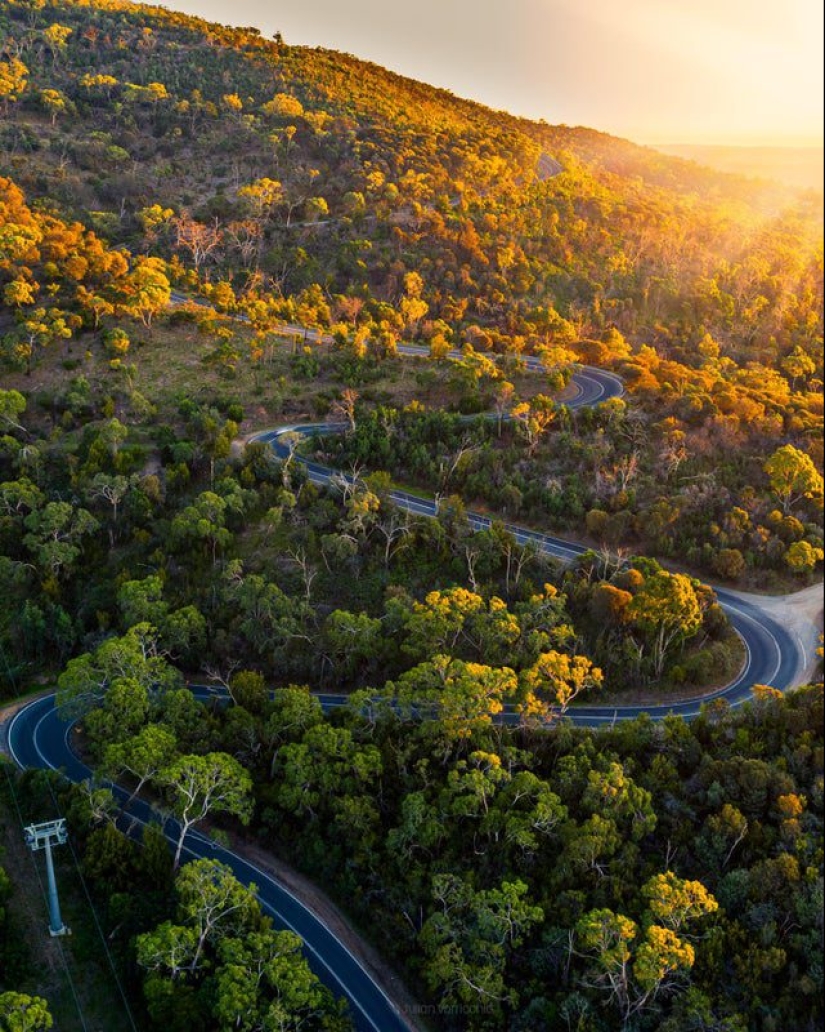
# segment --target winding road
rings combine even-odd
[[[805,673],[806,658],[795,637],[757,603],[745,600],[733,592],[715,588],[718,601],[745,645],[746,661],[738,677],[723,688],[696,699],[659,705],[632,705],[616,707],[578,706],[565,715],[576,723],[592,726],[633,718],[645,711],[657,720],[672,713],[688,718],[696,716],[704,703],[721,698],[731,705],[740,704],[749,697],[754,684],[766,684],[784,690],[800,683]],[[262,431],[252,435],[249,440],[267,443],[282,460],[291,455],[305,467],[310,481],[320,486],[351,479],[347,474],[294,454],[295,438],[343,433],[348,427],[342,422],[320,422],[308,424],[294,424]],[[599,369],[585,366],[577,368],[571,385],[575,393],[565,404],[572,409],[593,405],[621,395],[624,388],[619,377]],[[520,544],[533,543],[540,551],[568,563],[588,550],[573,542],[514,524],[504,523],[505,527]],[[389,497],[398,507],[417,516],[436,517],[439,503],[402,490],[394,490]],[[492,520],[484,514],[468,511],[467,518],[474,531],[490,529]],[[542,369],[538,359],[528,358],[528,368]]]
[[[228,865],[239,880],[246,885],[254,884],[261,909],[272,918],[276,927],[293,931],[302,938],[307,962],[321,980],[337,996],[342,996],[348,1001],[355,1026],[361,1032],[409,1032],[410,1026],[389,998],[341,940],[293,894],[266,872],[197,831],[189,831],[184,848],[185,859],[211,858]],[[60,719],[55,704],[55,694],[35,700],[19,710],[8,726],[8,745],[11,756],[20,768],[58,770],[75,783],[93,777],[92,771],[81,762],[72,748],[70,738],[73,725]],[[158,815],[143,801],[135,799],[129,807],[126,821],[134,828],[159,820]],[[177,822],[171,818],[162,827],[170,843],[176,843],[179,832]],[[213,694],[206,687],[195,690],[204,700]],[[123,803],[129,793],[113,786]]]
[[[304,940],[306,956],[312,968],[332,991],[348,1000],[358,1032],[407,1032],[412,1026],[376,982],[334,933],[285,888],[266,873],[198,832],[189,832],[184,851],[189,858],[210,857],[227,864],[244,884],[255,883],[262,908],[278,926],[293,930]],[[689,719],[697,714],[702,704],[718,698],[737,706],[749,697],[754,684],[768,684],[783,690],[802,682],[807,659],[794,636],[758,604],[721,589],[715,589],[720,603],[745,644],[747,659],[739,676],[730,684],[702,698],[656,706],[577,707],[566,715],[578,725],[598,726],[648,713],[656,720],[673,713]],[[54,694],[33,701],[19,710],[8,726],[8,747],[18,767],[59,770],[76,783],[91,777],[92,772],[80,762],[70,745],[71,725],[58,719]],[[623,394],[622,380],[609,372],[581,366],[573,376],[571,397],[564,402],[571,408],[582,408]],[[294,454],[295,435],[302,437],[343,432],[344,423],[315,423],[284,426],[256,433],[249,439],[268,443],[281,458]],[[505,525],[520,543],[533,542],[542,552],[568,562],[587,550],[580,545],[516,525]],[[435,517],[438,503],[401,490],[390,495],[397,506],[415,515]],[[313,483],[327,485],[347,475],[296,455]],[[159,818],[147,805],[137,799],[128,811],[136,826]],[[488,529],[492,520],[483,514],[468,511],[468,518],[474,530]],[[342,704],[344,697],[325,695],[319,696],[325,711]],[[403,345],[398,350],[411,355],[428,354],[426,349]],[[176,823],[169,820],[164,829],[171,841],[176,840]],[[526,358],[528,368],[541,369],[538,359]],[[208,688],[195,687],[196,694],[209,695]],[[517,714],[504,714],[504,720],[517,721]]]

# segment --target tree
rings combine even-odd
[[[117,593],[117,603],[123,615],[124,625],[128,628],[139,623],[147,623],[157,628],[162,624],[168,613],[168,604],[163,599],[163,582],[160,576],[152,575],[141,580],[129,580],[121,584]]]
[[[24,539],[26,546],[44,571],[56,579],[65,571],[71,569],[81,553],[80,541],[98,528],[98,522],[87,510],[73,507],[69,502],[50,502],[41,510],[35,510],[27,516],[24,522],[28,532]]]
[[[606,861],[615,856],[622,844],[621,838],[615,821],[595,813],[578,825],[571,821],[562,827],[562,838],[564,846],[562,861],[566,868],[577,873],[581,871],[586,873],[595,872],[601,879],[606,873]]]
[[[25,512],[33,512],[42,506],[45,498],[41,490],[26,477],[19,480],[7,482],[0,484],[0,513],[13,518],[19,517]]]
[[[228,688],[231,698],[236,705],[254,714],[258,714],[263,711],[269,696],[265,680],[259,672],[250,670],[243,670],[236,673],[229,679]]]
[[[187,971],[191,971],[196,947],[196,933],[194,929],[175,924],[171,921],[166,921],[151,932],[138,936],[136,942],[137,961],[140,966],[152,970],[162,970],[168,972],[173,980]]]
[[[300,740],[307,729],[323,722],[323,713],[319,700],[311,694],[307,687],[291,686],[274,691],[263,731],[263,739],[273,751],[270,769],[270,777],[274,779],[280,746],[286,742]]]
[[[189,830],[211,813],[224,812],[236,816],[243,824],[248,823],[252,809],[251,791],[252,783],[250,775],[233,757],[221,752],[214,752],[204,755],[184,755],[160,771],[155,780],[170,794],[173,813],[181,824],[174,857],[175,870],[179,865],[185,838]]]
[[[782,360],[781,367],[784,373],[790,378],[792,389],[796,389],[798,379],[806,380],[816,372],[816,364],[810,356],[798,345]]]
[[[174,209],[166,208],[156,203],[145,207],[136,212],[136,216],[142,227],[147,240],[154,241],[163,230],[167,227],[174,216]]]
[[[170,656],[177,662],[193,665],[202,662],[207,639],[207,628],[206,619],[196,606],[189,605],[168,613],[160,628],[161,639]]]
[[[603,682],[603,672],[585,656],[572,656],[554,651],[541,653],[535,663],[521,674],[520,679],[523,695],[517,707],[523,718],[547,720],[552,714],[555,706],[561,716],[570,704],[581,692],[591,688],[599,688]]]
[[[6,305],[15,307],[19,310],[25,305],[31,305],[35,303],[37,296],[38,284],[20,277],[6,284],[3,290],[3,299]]]
[[[146,86],[130,83],[126,83],[124,96],[127,101],[137,103],[150,102],[155,110],[156,110],[160,101],[169,99],[169,94],[165,84],[157,82],[149,82]]]
[[[821,500],[823,496],[823,477],[817,470],[809,455],[791,445],[785,445],[776,450],[763,467],[768,475],[772,489],[781,502],[784,514],[788,514],[795,503],[804,498]]]
[[[640,1009],[644,1002],[658,992],[667,977],[681,970],[691,970],[695,959],[695,952],[692,945],[679,938],[671,929],[653,925],[646,930],[645,938],[636,951],[633,963],[633,975],[643,995],[634,1003],[634,1009]]]
[[[359,668],[375,660],[380,653],[381,639],[381,621],[370,617],[365,613],[353,614],[345,610],[334,610],[324,622],[320,646],[337,679],[342,681],[355,675]]]
[[[528,402],[523,402],[515,406],[511,412],[512,417],[523,434],[527,442],[529,456],[533,455],[542,437],[548,430],[557,417],[557,406],[553,400],[543,395],[539,394]]]
[[[52,89],[45,89],[40,91],[39,98],[41,103],[46,111],[50,114],[52,127],[55,125],[57,117],[65,111],[67,107],[67,102],[66,98],[60,91]]]
[[[697,881],[683,880],[670,871],[650,877],[642,888],[642,896],[648,900],[651,913],[656,922],[665,925],[673,931],[678,932],[686,921],[693,920],[718,911],[718,903],[702,884]]]
[[[390,501],[382,501],[379,517],[375,523],[375,532],[384,539],[384,547],[383,558],[385,567],[388,567],[390,562],[408,543],[412,530],[410,514],[407,510],[401,509]]]
[[[97,473],[89,489],[89,498],[93,500],[99,499],[105,501],[112,509],[112,524],[109,528],[109,534],[110,546],[114,546],[115,529],[117,525],[118,509],[120,504],[126,496],[131,486],[129,479],[121,475],[111,475],[104,473]]]
[[[785,562],[794,573],[804,574],[814,570],[817,563],[822,561],[825,556],[825,552],[822,548],[811,545],[807,540],[791,542],[784,556]]]
[[[125,679],[135,681],[145,689],[152,700],[157,699],[180,682],[180,675],[158,651],[156,630],[144,622],[130,628],[124,636],[109,638],[92,652],[85,653],[69,661],[64,671],[58,679],[57,706],[70,717],[80,717],[94,706],[100,704],[115,681]]]
[[[25,428],[18,422],[18,417],[26,410],[27,402],[24,396],[17,390],[0,390],[0,426],[5,425],[17,430],[25,432]]]
[[[176,247],[180,250],[184,250],[189,254],[196,269],[200,268],[202,264],[216,252],[222,243],[223,235],[218,225],[217,219],[210,225],[198,222],[185,212],[171,221],[176,233]]]
[[[551,388],[560,388],[566,385],[570,378],[572,367],[576,360],[576,354],[561,344],[551,344],[537,349],[537,355],[541,359],[543,367],[548,376]]]
[[[505,415],[510,408],[515,394],[515,387],[511,382],[504,380],[499,380],[494,389],[494,406],[497,418],[497,435],[501,435],[502,426]]]
[[[225,579],[226,600],[237,608],[237,625],[243,636],[253,649],[263,654],[269,653],[276,668],[281,668],[289,660],[291,650],[299,644],[305,648],[314,647],[314,639],[310,633],[314,620],[313,610],[302,599],[290,598],[276,585],[255,574],[241,574],[237,564],[229,563]]]
[[[51,51],[52,55],[53,66],[56,66],[59,57],[63,55],[67,48],[67,42],[69,37],[74,31],[71,27],[54,23],[42,32],[43,38]]]
[[[329,215],[329,208],[328,203],[325,198],[318,196],[306,198],[305,207],[305,217],[309,224],[316,223],[323,219]]]
[[[455,656],[465,651],[465,630],[472,618],[485,608],[484,599],[478,594],[463,588],[452,588],[444,591],[436,590],[428,593],[423,602],[413,602],[411,607],[400,598],[389,607],[400,615],[404,623],[404,635],[403,650],[412,656],[423,660],[438,652]]]
[[[359,746],[348,729],[333,727],[325,722],[308,727],[299,743],[287,743],[278,752],[278,800],[284,809],[299,816],[316,820],[323,814],[334,817],[342,797],[365,796],[382,773],[382,763],[380,751],[373,745]]]
[[[627,608],[633,598],[632,594],[608,582],[601,582],[593,588],[590,598],[590,611],[601,626],[609,627],[621,625],[627,623]]]
[[[629,1003],[629,989],[631,969],[631,945],[638,935],[638,926],[631,919],[605,908],[588,912],[575,924],[576,944],[595,960],[596,970],[593,984],[607,989],[612,997],[626,1013]]]
[[[18,332],[22,334],[19,353],[26,361],[27,371],[31,371],[36,346],[46,347],[60,339],[69,340],[72,336],[73,329],[82,325],[82,319],[78,316],[54,307],[49,308],[39,307],[30,311],[21,319]]]
[[[645,1008],[660,991],[668,978],[681,970],[691,970],[696,955],[691,945],[678,937],[669,929],[654,925],[648,927],[641,942],[637,943],[639,928],[631,919],[606,909],[588,912],[575,926],[577,944],[593,959],[592,977],[595,981],[583,983],[606,989],[622,1015],[623,1027],[627,1028],[634,1015]]]
[[[181,868],[173,883],[178,899],[179,925],[166,921],[153,931],[137,937],[137,963],[143,968],[168,971],[174,979],[184,972],[191,974],[198,970],[204,960],[204,948],[225,936],[249,930],[257,924],[260,910],[255,899],[256,885],[244,885],[234,877],[230,868],[216,860],[195,860]]]
[[[127,298],[120,306],[128,314],[138,318],[149,329],[154,316],[167,308],[171,298],[171,286],[166,274],[166,266],[162,259],[155,257],[143,257],[137,259],[132,270],[125,278],[121,286]]]
[[[256,885],[244,886],[236,879],[228,866],[214,860],[202,859],[186,864],[177,876],[175,884],[176,893],[179,899],[179,915],[186,925],[195,930],[195,948],[189,969],[197,970],[207,940],[226,935],[230,930],[247,927],[257,915],[258,905],[255,899]]]
[[[300,1029],[336,1029],[345,1027],[340,1022],[342,1011],[311,969],[302,953],[302,939],[290,931],[274,931],[261,913],[254,885],[244,886],[235,879],[229,867],[213,860],[198,860],[184,866],[177,875],[174,889],[178,898],[177,921],[166,921],[150,932],[139,935],[136,940],[138,965],[151,972],[144,986],[150,1013],[156,1021],[167,1014],[166,1006],[174,1001],[174,1015],[179,1016],[194,992],[208,999],[208,1007],[192,1012],[208,1019],[217,1032],[296,1032]],[[192,1028],[190,1016],[174,1028]]]
[[[430,307],[421,297],[424,285],[421,276],[416,272],[408,272],[404,278],[405,293],[399,304],[400,313],[406,330],[415,338],[421,319],[425,316]]]
[[[356,411],[359,398],[358,392],[350,388],[345,388],[341,393],[340,398],[335,401],[332,407],[332,411],[334,415],[343,417],[349,426],[349,430],[352,434],[356,428]]]
[[[89,289],[82,284],[78,284],[75,293],[76,300],[83,311],[91,314],[95,330],[99,328],[101,319],[105,316],[114,314],[115,308],[114,303],[101,293]],[[128,348],[128,338],[125,331],[121,331],[126,339],[126,343]],[[104,344],[108,344],[108,340],[104,340]]]
[[[506,603],[496,595],[485,601],[480,595],[461,587],[439,591],[430,591],[422,603],[414,602],[410,605],[403,597],[389,602],[387,608],[389,612],[400,617],[404,624],[403,650],[416,658],[423,659],[429,658],[435,653],[445,653],[454,657],[486,659],[488,664],[504,664],[512,655],[512,648],[521,636],[521,629],[517,618],[507,607]],[[491,540],[488,536],[480,540],[484,545]]]
[[[282,184],[278,181],[264,177],[238,190],[238,196],[247,199],[251,208],[259,222],[263,223],[269,218],[274,208],[284,202],[284,193]]]
[[[111,98],[112,88],[118,85],[118,80],[114,77],[108,74],[86,73],[79,78],[78,84],[88,90],[103,89],[105,92],[107,100]]]
[[[637,784],[627,775],[623,766],[615,761],[605,765],[605,769],[592,769],[587,772],[586,785],[581,795],[581,805],[594,813],[613,821],[622,832],[623,839],[638,842],[655,829],[657,820],[652,803],[651,793]]]
[[[324,1017],[334,1011],[331,995],[312,972],[302,952],[303,943],[297,935],[288,931],[276,931],[266,928],[241,937],[226,937],[219,944],[218,950],[220,963],[216,980],[215,1015],[223,1032],[256,1032],[298,1032],[303,1028],[336,1027],[325,1022]]]
[[[53,1028],[53,1020],[48,1008],[47,1000],[37,996],[32,996],[14,991],[10,991],[0,994],[0,1020],[4,1032],[39,1032]]]
[[[497,856],[501,849],[517,863],[530,863],[541,846],[557,833],[569,812],[547,783],[529,771],[521,770],[514,773],[507,772],[480,823],[479,833],[491,843]],[[470,754],[471,762],[476,754]]]
[[[109,777],[116,778],[125,773],[137,779],[137,783],[130,796],[124,804],[125,809],[139,793],[145,784],[158,776],[159,772],[170,764],[175,754],[177,743],[175,735],[169,730],[157,724],[148,724],[135,735],[121,742],[112,743],[105,749],[102,768]]]
[[[106,743],[115,742],[134,734],[145,724],[149,710],[149,689],[136,678],[123,676],[115,678],[108,686],[101,704],[85,716],[85,727],[89,740],[96,749],[101,749]]]
[[[8,106],[11,102],[15,102],[26,88],[29,69],[16,56],[0,60],[0,101],[4,101],[4,109],[8,112]]]
[[[304,113],[304,109],[301,102],[298,98],[286,93],[276,93],[271,100],[262,105],[261,110],[267,114],[289,119],[301,117]]]
[[[593,963],[590,972],[591,980],[583,984],[606,989],[622,1014],[623,1027],[627,1028],[634,1015],[645,1009],[679,972],[689,971],[695,962],[695,950],[691,944],[676,934],[685,923],[715,912],[718,908],[717,902],[699,882],[684,881],[669,871],[649,878],[642,888],[642,897],[649,900],[650,912],[645,919],[642,936],[639,926],[629,918],[606,909],[593,910],[583,916],[575,925],[576,944]]]
[[[225,524],[228,505],[224,499],[210,490],[200,494],[192,505],[188,506],[176,515],[172,524],[172,538],[178,542],[191,541],[203,541],[211,552],[212,564],[216,565],[218,549],[225,547],[231,540],[232,536]]]
[[[115,357],[121,358],[127,354],[131,343],[128,334],[120,326],[108,331],[104,334],[104,345],[108,353]]]
[[[736,580],[741,576],[745,569],[746,563],[745,559],[740,550],[736,548],[722,548],[716,555],[713,560],[713,568],[719,575],[729,580]]]
[[[505,984],[505,971],[510,951],[518,947],[531,927],[543,919],[542,908],[532,905],[527,896],[527,885],[520,881],[502,882],[499,888],[475,891],[469,883],[452,874],[438,874],[432,880],[432,895],[436,909],[425,922],[419,935],[419,942],[425,958],[424,974],[429,985],[448,1006],[481,1007],[501,1018],[501,1003],[515,1001],[515,995]]]
[[[697,595],[689,577],[682,574],[671,574],[665,571],[660,571],[647,577],[641,587],[627,607],[627,618],[641,630],[651,645],[655,677],[661,676],[668,652],[673,646],[690,638],[700,629],[702,622],[702,613]]]
[[[397,713],[404,720],[433,721],[435,727],[444,731],[448,739],[467,739],[479,730],[491,724],[495,716],[502,712],[505,703],[516,699],[517,679],[514,671],[508,668],[495,668],[475,663],[469,663],[443,655],[435,655],[431,661],[420,664],[402,675],[396,683],[388,682],[386,689]]]

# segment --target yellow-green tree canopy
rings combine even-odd
[[[304,111],[303,106],[297,98],[285,93],[279,93],[274,96],[272,100],[266,103],[262,106],[262,110],[267,114],[290,118],[299,117],[303,115]]]
[[[27,84],[29,70],[25,64],[16,57],[0,60],[0,99],[6,103],[16,101],[25,89]]]
[[[667,653],[672,647],[693,636],[702,625],[702,613],[697,595],[690,578],[683,574],[672,574],[662,570],[646,578],[642,586],[627,607],[628,618],[643,634],[646,642],[651,646],[656,677],[662,673]]]
[[[552,650],[540,654],[535,663],[521,674],[520,681],[524,694],[518,706],[524,718],[539,717],[546,720],[555,706],[563,714],[571,702],[582,692],[590,688],[599,688],[603,681],[603,672],[584,656],[572,656]]]
[[[45,109],[51,116],[52,125],[56,123],[57,116],[65,111],[67,107],[67,102],[66,98],[59,90],[51,89],[45,89],[40,91],[39,98],[41,103]]]
[[[822,500],[823,494],[823,477],[817,470],[809,455],[790,444],[778,448],[765,463],[764,470],[768,475],[772,489],[782,504],[783,512],[787,514],[795,503],[804,498]]]
[[[49,1010],[47,1000],[38,996],[32,996],[14,991],[10,991],[0,994],[0,1027],[9,1032],[43,1032],[53,1027],[53,1020]]]

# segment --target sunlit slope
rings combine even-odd
[[[0,28],[25,69],[22,88],[5,90],[6,117],[0,131],[0,172],[16,180],[30,198],[47,197],[66,215],[88,221],[113,244],[193,263],[212,276],[229,275],[236,289],[252,283],[290,296],[315,287],[327,293],[396,304],[406,291],[405,275],[415,272],[419,316],[406,328],[416,334],[433,325],[456,336],[475,325],[493,347],[520,347],[537,336],[598,336],[612,324],[661,348],[681,348],[699,323],[729,354],[771,358],[807,341],[819,297],[820,207],[778,187],[720,174],[592,130],[528,122],[407,79],[351,56],[263,39],[255,29],[229,29],[166,10],[124,3],[59,0],[42,7],[12,0],[0,9]],[[181,213],[220,233],[220,244],[197,254],[172,228]]]

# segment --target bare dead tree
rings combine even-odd
[[[448,468],[443,462],[440,471],[442,475],[441,486],[445,488],[461,462],[465,457],[478,451],[480,446],[473,444],[468,438],[464,438],[457,451],[453,456]]]
[[[359,397],[358,392],[350,388],[346,388],[341,392],[341,397],[334,402],[332,406],[332,412],[335,416],[343,418],[349,426],[350,432],[354,432],[356,428],[356,416],[355,418],[356,407]]]
[[[197,270],[201,265],[217,251],[223,239],[223,234],[217,218],[209,225],[197,221],[185,212],[173,220],[173,225],[176,231],[176,247],[189,253]]]
[[[473,592],[478,592],[478,581],[476,575],[476,566],[481,554],[481,548],[475,543],[475,537],[470,537],[464,543],[464,556],[467,564],[468,574],[468,578]]]
[[[385,567],[388,567],[391,559],[406,546],[411,528],[409,513],[393,505],[382,519],[378,520],[375,525],[377,532],[383,537],[385,545],[384,550],[384,559]]]
[[[304,584],[305,596],[308,604],[311,600],[311,592],[312,584],[318,573],[317,569],[308,559],[306,551],[302,548],[287,551],[288,559],[299,569]]]
[[[225,675],[216,667],[209,665],[204,666],[204,672],[207,678],[210,682],[210,691],[214,688],[223,689],[232,701],[234,703],[238,703],[232,693],[230,682],[235,672],[241,665],[241,660],[237,659],[229,662],[227,671]]]

